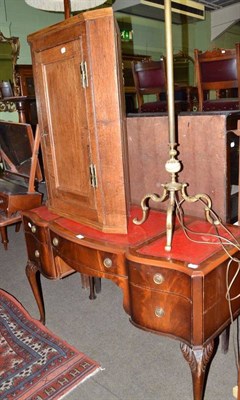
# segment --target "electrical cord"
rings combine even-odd
[[[229,258],[226,269],[226,292],[225,297],[228,303],[231,323],[234,321],[232,307],[232,302],[240,297],[240,293],[232,297],[230,293],[240,271],[240,259],[237,257],[231,255],[227,246],[230,246],[240,251],[240,244],[233,234],[221,221],[217,214],[211,209],[208,210],[213,220],[213,224],[210,225],[214,227],[216,233],[204,232],[197,232],[190,229],[184,222],[184,212],[182,206],[182,204],[185,200],[178,201],[177,195],[175,199],[176,209],[176,215],[179,223],[186,237],[191,241],[197,243],[203,244],[220,245],[225,252]],[[233,343],[234,349],[235,361],[237,369],[239,368],[239,326],[237,323],[237,345],[234,345],[236,342],[235,338],[234,329],[233,330]],[[230,270],[233,263],[237,263],[239,265],[233,275],[230,279]],[[210,240],[196,240],[192,238],[189,234],[199,236],[209,237]],[[228,237],[224,236],[219,232],[219,228],[222,228],[224,232],[228,235]],[[201,199],[198,200],[203,203],[206,210],[206,203]]]

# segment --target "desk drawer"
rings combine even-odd
[[[181,296],[175,294],[166,293],[144,288],[130,284],[129,286],[130,292],[131,318],[134,324],[149,330],[163,333],[168,335],[172,335],[186,341],[191,342],[191,304],[190,300]]]
[[[173,293],[189,298],[191,297],[191,280],[189,275],[183,273],[175,270],[162,267],[147,265],[140,264],[132,262],[128,262],[128,270],[129,282],[138,286],[148,289],[152,289],[158,291]]]
[[[67,265],[61,266],[56,265],[52,252],[50,241],[47,243],[43,243],[38,240],[35,236],[30,233],[25,232],[25,236],[27,248],[28,256],[29,260],[33,262],[38,268],[41,273],[46,277],[52,279],[57,279],[68,275],[74,272],[71,267]]]
[[[125,265],[124,252],[115,254],[111,252],[106,252],[101,250],[97,250],[90,247],[85,246],[80,243],[79,244],[66,239],[55,233],[50,231],[51,241],[54,257],[58,256],[59,257],[75,269],[80,268],[79,271],[87,274],[87,270],[83,270],[84,267],[100,272],[107,274],[112,274],[117,275],[126,276],[126,269]]]
[[[51,247],[49,246],[45,243],[40,242],[35,236],[30,233],[25,232],[25,236],[27,248],[28,256],[29,260],[33,262],[38,268],[40,272],[44,275],[49,278],[56,278],[58,277],[58,273],[55,266],[53,258],[51,252]]]
[[[40,226],[36,223],[30,218],[25,216],[23,216],[24,229],[25,233],[27,233],[34,236],[37,240],[43,243],[47,243],[49,242],[49,238],[48,229],[47,227]]]

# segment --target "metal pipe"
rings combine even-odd
[[[166,53],[167,75],[167,90],[168,94],[167,98],[168,104],[168,110],[169,124],[168,128],[169,132],[169,144],[173,146],[176,142],[175,127],[175,114],[174,93],[173,58],[172,34],[172,25],[171,4],[171,0],[165,0],[165,39]]]

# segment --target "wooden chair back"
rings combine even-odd
[[[162,57],[162,59],[158,61],[148,60],[150,61],[132,62],[132,69],[138,104],[138,111],[142,113],[167,112],[167,84],[166,61],[165,57]],[[185,88],[183,89],[179,86],[175,84],[174,92],[175,100],[175,109],[176,113],[183,111],[187,111],[190,107]],[[155,95],[155,100],[150,100],[143,97],[146,95]]]
[[[132,61],[132,70],[134,82],[135,85],[138,103],[138,111],[143,113],[144,109],[144,95],[156,95],[156,103],[153,101],[149,107],[149,111],[155,111],[155,108],[160,108],[159,111],[166,111],[166,103],[162,102],[162,108],[161,110],[160,94],[166,92],[166,71],[165,60],[164,58],[158,61],[142,61],[140,62]],[[154,102],[155,104],[156,107],[154,107]]]
[[[236,48],[232,49],[215,49],[211,51],[202,52],[197,49],[194,50],[196,75],[198,89],[199,105],[199,111],[211,111],[234,110],[239,110],[239,105],[240,71],[239,50],[239,46],[236,45]],[[229,93],[232,93],[233,88],[237,93],[237,97],[229,97]],[[210,91],[212,96],[210,99]]]

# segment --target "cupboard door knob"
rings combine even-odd
[[[59,242],[58,238],[55,237],[55,239],[54,237],[52,242],[54,246],[58,246]]]
[[[36,233],[36,229],[37,231],[36,226],[33,225],[31,228],[31,232],[34,233]]]
[[[163,283],[164,282],[164,278],[162,274],[158,273],[156,273],[153,277],[154,284],[155,283],[159,285]]]
[[[34,252],[36,258],[39,258],[40,256],[40,252],[37,250],[35,250],[35,254]]]
[[[109,258],[105,258],[103,262],[104,266],[107,268],[111,268],[112,266],[112,260]]]
[[[164,309],[160,307],[156,307],[155,310],[155,315],[160,318],[164,316],[165,314],[165,313]]]

